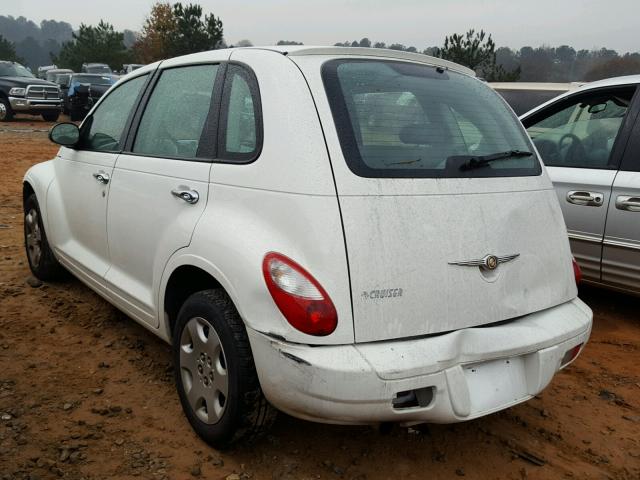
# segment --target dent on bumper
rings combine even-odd
[[[575,300],[501,325],[471,328],[426,338],[348,345],[314,347],[284,342],[250,329],[248,331],[258,374],[264,394],[274,406],[296,417],[330,423],[361,424],[391,421],[406,423],[450,423],[473,419],[525,401],[545,388],[559,369],[565,353],[578,345],[586,343],[591,332],[592,312],[581,300]],[[402,409],[394,408],[392,402],[398,393],[429,387],[433,389],[433,398],[427,406]]]
[[[62,100],[33,100],[21,97],[9,97],[10,104],[13,111],[55,110],[60,110],[62,104]]]

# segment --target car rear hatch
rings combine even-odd
[[[577,296],[565,227],[554,191],[539,162],[534,149],[516,118],[494,91],[472,77],[445,68],[379,59],[330,59],[321,65],[322,76],[313,73],[313,61],[299,61],[308,78],[313,92],[326,88],[326,97],[316,99],[334,169],[348,255],[356,343],[428,335],[508,320],[563,303]]]

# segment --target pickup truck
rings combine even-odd
[[[35,78],[28,69],[18,63],[0,60],[0,121],[11,121],[15,114],[22,114],[41,115],[45,121],[56,122],[60,114],[62,101],[58,84]]]

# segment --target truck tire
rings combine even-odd
[[[66,278],[67,273],[63,266],[56,259],[47,239],[38,202],[35,193],[31,193],[24,203],[24,226],[25,248],[30,269],[35,277],[43,281],[50,281],[61,280]]]
[[[69,116],[71,121],[79,121],[83,120],[84,116],[85,116],[83,111],[78,109],[70,109],[69,112]]]
[[[14,113],[8,100],[4,98],[0,97],[0,121],[5,121],[7,122],[13,120]]]
[[[44,121],[51,122],[55,122],[59,119],[60,111],[55,111],[53,112],[43,112],[42,115]]]
[[[189,422],[199,436],[207,443],[217,448],[225,448],[240,440],[250,440],[266,432],[275,420],[276,412],[265,398],[261,390],[245,326],[230,298],[222,289],[200,291],[189,297],[180,309],[173,335],[173,351],[175,380],[182,407]]]

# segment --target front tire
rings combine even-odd
[[[42,114],[43,120],[47,121],[48,122],[55,122],[58,120],[60,113],[59,111],[56,111],[52,112],[43,112]]]
[[[34,276],[43,281],[52,281],[64,279],[67,271],[62,266],[56,259],[47,239],[38,202],[34,192],[27,199],[24,204],[24,229],[25,247],[29,266]]]
[[[8,122],[13,120],[14,113],[8,100],[4,98],[0,98],[0,121],[4,121]]]
[[[200,291],[189,297],[180,310],[173,336],[173,348],[175,379],[181,403],[188,420],[198,435],[209,444],[217,448],[225,448],[240,440],[249,440],[264,433],[275,420],[275,411],[266,400],[261,390],[244,324],[230,299],[222,289]]]

